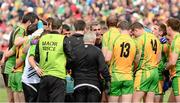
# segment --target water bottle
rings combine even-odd
[[[39,30],[40,29],[42,28],[43,30],[44,25],[43,27],[43,23],[40,19],[38,22],[38,26],[37,24]]]
[[[74,81],[72,77],[68,74],[67,73],[66,80],[66,93],[73,93],[74,91]]]

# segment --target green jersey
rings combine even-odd
[[[161,59],[159,64],[158,67],[159,79],[162,80],[163,80],[163,76],[162,72],[165,70],[167,61],[168,61],[168,55],[169,51],[168,53],[169,49],[169,44],[165,43],[167,44],[161,44],[162,48]]]
[[[46,76],[44,75],[49,75],[57,77],[63,79],[65,79],[66,75],[66,68],[65,70],[66,62],[66,58],[63,47],[64,46],[63,44],[65,35],[64,37],[64,35],[56,34],[47,34],[43,36],[42,36],[39,41],[36,48],[37,49],[39,50],[39,66],[43,71],[43,75]]]
[[[177,34],[173,40],[171,46],[170,52],[172,52],[178,54],[178,61],[177,59],[175,67],[170,69],[170,72],[172,77],[176,76],[180,76],[180,34]]]
[[[16,29],[12,32],[9,43],[9,50],[11,50],[15,51],[15,46],[13,45],[16,38],[18,37],[22,37],[24,35],[25,31],[25,30],[22,26],[18,26],[14,28]],[[5,65],[5,69],[4,73],[7,74],[11,73],[12,72],[12,68],[15,66],[16,60],[16,56],[14,55],[10,57],[9,56],[8,60],[7,60]]]

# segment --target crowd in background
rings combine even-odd
[[[180,4],[179,0],[0,0],[0,50],[4,51],[7,48],[8,44],[9,35],[16,23],[18,23],[22,16],[27,12],[33,12],[37,13],[39,17],[45,20],[49,17],[57,17],[61,19],[64,23],[69,25],[71,30],[74,28],[70,25],[72,25],[76,19],[83,19],[88,24],[95,20],[100,22],[101,24],[105,24],[105,21],[108,16],[114,13],[118,15],[119,19],[125,19],[133,23],[133,22],[138,21],[140,22],[149,28],[159,20],[159,21],[164,22],[168,19],[168,17],[180,18]]]

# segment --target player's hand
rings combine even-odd
[[[16,69],[14,66],[12,69],[12,73],[14,73]]]
[[[36,72],[40,77],[43,76],[43,72],[41,68],[40,70],[40,68],[36,66],[36,67],[33,68],[37,71]]]

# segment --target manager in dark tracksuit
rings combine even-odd
[[[93,32],[87,32],[84,36],[83,41],[84,39],[84,44],[82,44],[75,48],[73,52],[74,52],[75,59],[73,64],[72,67],[72,77],[74,78],[75,84],[74,91],[75,101],[78,102],[100,102],[101,93],[100,88],[100,75],[102,75],[105,79],[107,87],[110,81],[110,75],[108,69],[108,67],[106,66],[104,57],[100,49],[94,46],[96,38],[96,34]]]

